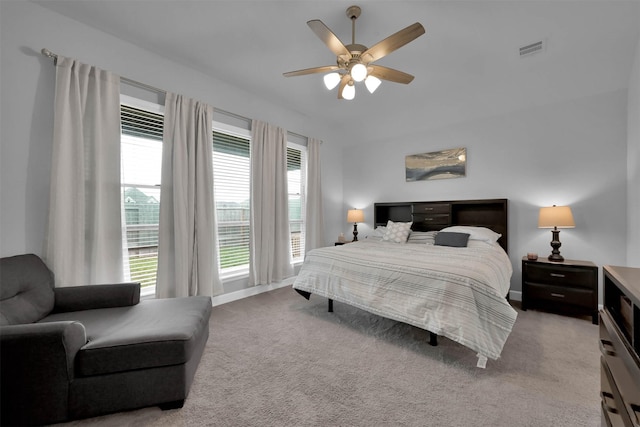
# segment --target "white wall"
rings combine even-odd
[[[314,122],[296,112],[272,104],[251,94],[145,50],[29,2],[10,0],[1,0],[0,5],[0,56],[2,67],[0,79],[0,115],[1,119],[0,160],[0,257],[28,252],[42,254],[47,218],[52,130],[55,69],[53,62],[39,53],[42,48],[109,70],[128,78],[205,101],[218,108],[251,118],[256,118],[284,127],[293,132],[323,139],[322,152],[325,221],[327,244],[332,244],[341,224],[342,198],[342,161],[340,139],[324,126]]]
[[[347,207],[365,207],[368,224],[373,220],[372,203],[379,201],[431,200],[505,197],[510,199],[510,252],[514,268],[513,289],[520,290],[520,257],[532,250],[544,255],[550,252],[550,231],[536,229],[537,208],[544,205],[571,204],[576,220],[576,229],[561,231],[562,253],[566,258],[591,260],[599,265],[622,264],[639,265],[640,208],[638,204],[640,135],[638,117],[640,54],[637,50],[628,96],[624,91],[603,94],[472,121],[423,133],[414,128],[391,142],[367,141],[342,151],[340,136],[296,112],[275,105],[222,82],[28,2],[5,0],[0,2],[0,136],[0,256],[29,252],[41,254],[46,227],[50,168],[53,92],[55,71],[52,61],[39,54],[43,46],[59,54],[71,56],[132,79],[206,101],[221,109],[271,122],[295,132],[323,139],[322,153],[326,244],[331,244],[342,230],[348,237],[351,230],[345,219]],[[404,155],[462,146],[468,148],[468,169],[466,178],[408,183],[404,179]],[[359,227],[361,237],[367,234],[366,224]]]
[[[600,266],[607,264],[624,264],[626,260],[627,186],[626,168],[627,144],[626,130],[627,102],[626,91],[618,91],[519,111],[422,133],[413,130],[391,142],[366,142],[345,151],[344,176],[344,209],[352,206],[365,209],[366,226],[359,226],[360,236],[366,235],[373,223],[373,202],[414,201],[502,198],[509,198],[509,251],[513,267],[512,290],[521,291],[521,257],[529,252],[536,252],[544,257],[550,254],[551,230],[537,228],[538,207],[554,205],[571,205],[577,228],[560,231],[561,252],[566,259],[590,260]],[[428,152],[457,147],[467,147],[467,174],[465,178],[412,182],[405,182],[404,160],[406,155]]]
[[[627,261],[626,265],[634,267],[640,267],[640,38],[635,49],[635,60],[632,69],[629,82],[628,107],[628,118],[627,122],[628,136],[627,170],[628,180],[627,186],[628,194],[628,229],[627,252]]]

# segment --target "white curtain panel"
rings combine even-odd
[[[223,288],[218,273],[218,259],[216,223],[213,187],[212,144],[212,127],[213,107],[201,102],[167,92],[165,106],[159,228],[158,265],[156,296],[160,298],[179,297],[198,295],[211,296],[223,293]]]
[[[65,286],[120,282],[124,280],[123,269],[120,172],[120,78],[115,74],[84,64],[72,59],[58,56],[56,67],[55,101],[49,219],[45,250],[45,260],[56,276],[56,286]]]
[[[286,130],[258,120],[252,120],[251,158],[251,226],[250,249],[250,268],[249,285],[257,285],[278,282],[292,275],[288,202],[287,157]]]
[[[322,194],[321,183],[320,140],[313,138],[309,138],[307,146],[308,161],[307,162],[307,182],[305,232],[305,252],[316,248],[325,246],[324,240]]]

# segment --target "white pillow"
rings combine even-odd
[[[491,243],[497,242],[501,235],[489,229],[484,227],[464,226],[452,226],[440,230],[443,232],[453,232],[466,233],[470,234],[469,240],[476,240],[485,241]]]
[[[493,246],[501,247],[498,243],[494,242],[489,242],[485,240],[469,240],[467,244],[467,247],[472,248],[485,248]]]
[[[404,223],[400,222],[395,222],[389,220],[387,224],[387,228],[382,240],[385,241],[390,241],[396,243],[405,243],[409,235],[411,228],[412,222],[408,222]]]
[[[386,227],[384,226],[379,226],[374,229],[371,234],[367,236],[367,239],[370,239],[374,241],[380,241],[382,240],[384,236],[386,231]]]

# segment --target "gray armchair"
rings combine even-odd
[[[55,288],[53,274],[35,254],[0,259],[0,399],[0,421],[2,425],[46,424],[154,405],[167,409],[181,407],[188,394],[191,383],[208,338],[211,301],[209,297],[194,297],[140,301],[140,286],[136,283]]]

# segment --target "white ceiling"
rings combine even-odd
[[[338,100],[336,88],[330,92],[323,87],[322,74],[285,78],[283,72],[335,63],[335,57],[305,24],[309,19],[320,19],[346,44],[351,43],[351,24],[344,11],[355,1],[288,1],[122,0],[34,0],[38,4],[265,98],[322,121],[361,140],[378,140],[416,130],[436,127],[489,115],[620,89],[627,87],[640,27],[640,2],[608,0],[504,1],[384,1],[358,0],[363,12],[356,24],[356,42],[370,46],[414,22],[421,22],[427,33],[376,63],[415,75],[415,80],[408,86],[385,81],[373,96],[359,85],[354,101]],[[519,59],[518,47],[542,39],[547,43],[545,52]]]

